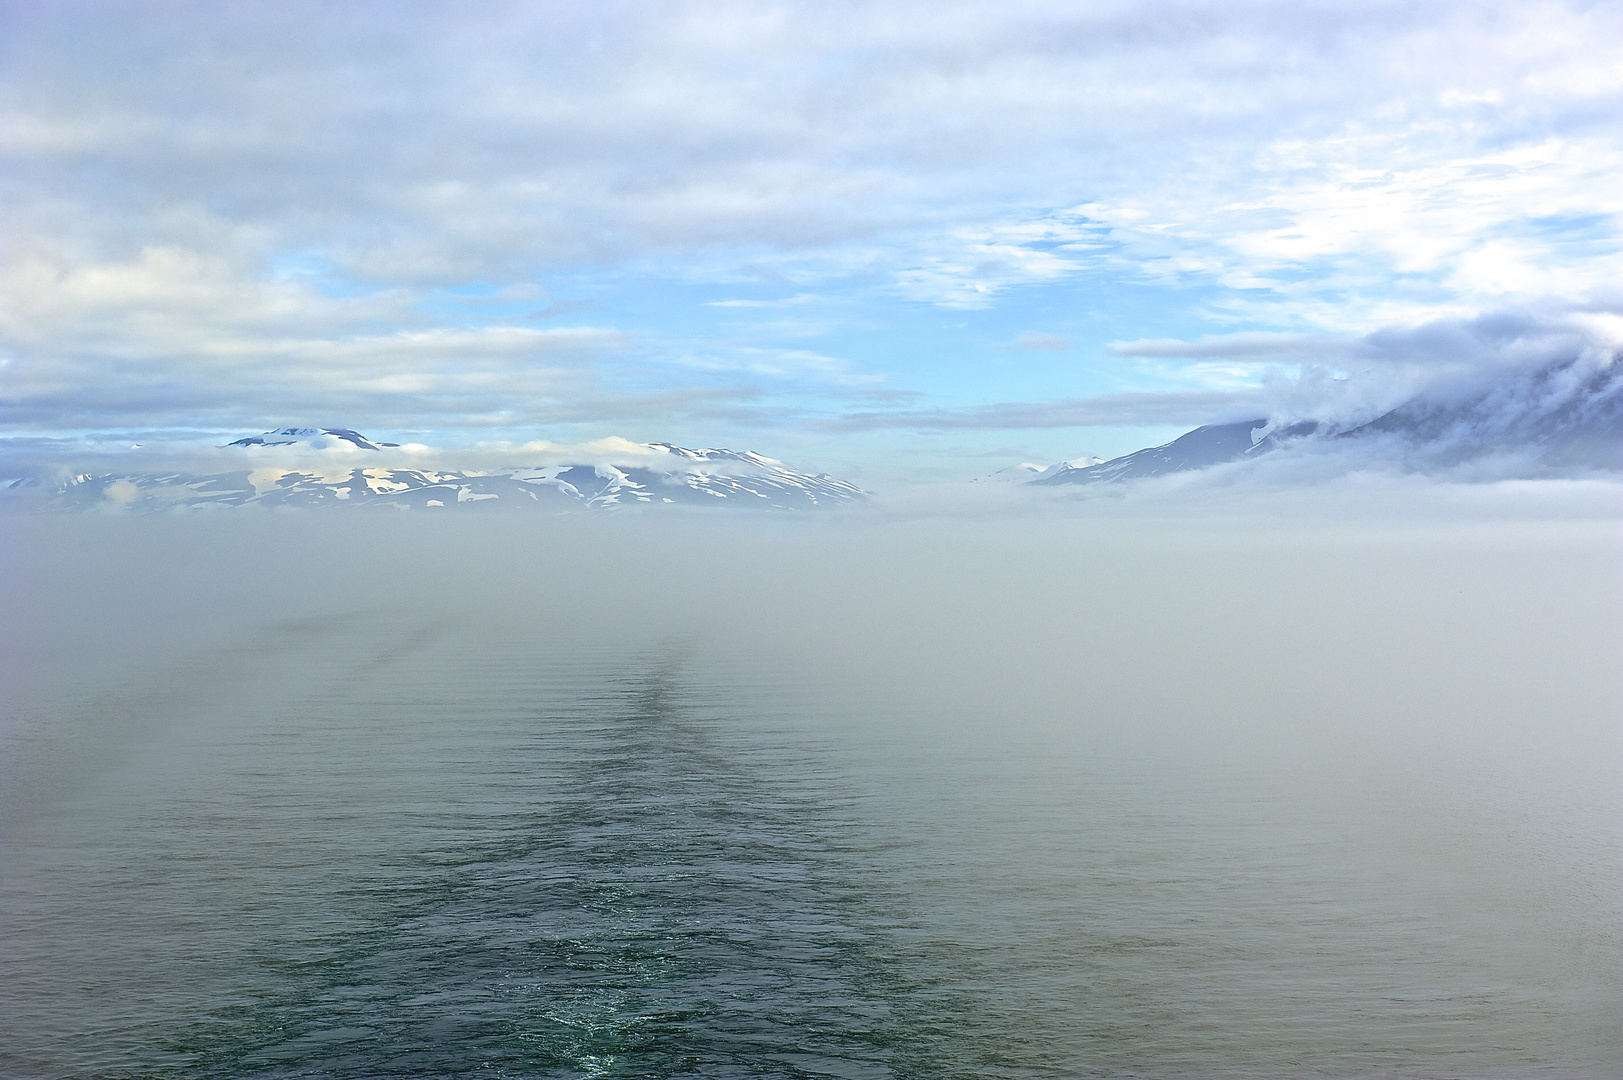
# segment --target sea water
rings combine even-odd
[[[1426,539],[1174,545],[1103,541],[1098,565],[1056,576],[993,569],[973,543],[922,554],[869,538],[833,557],[839,538],[703,563],[717,535],[661,542],[665,566],[636,570],[648,540],[555,538],[550,553],[491,551],[447,571],[478,537],[464,534],[313,564],[292,556],[309,587],[246,587],[219,557],[101,591],[40,584],[74,561],[48,543],[20,571],[39,642],[12,637],[0,868],[0,1074],[19,1077],[794,1076],[883,1077],[1241,1076],[1608,1077],[1623,1075],[1623,890],[1614,680],[1616,532],[1584,525],[1557,539],[1500,528]],[[179,542],[168,532],[95,549],[124,570]],[[403,590],[441,567],[455,588]]]

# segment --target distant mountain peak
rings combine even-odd
[[[1250,460],[1275,452],[1333,454],[1358,467],[1382,466],[1414,470],[1445,468],[1476,459],[1501,457],[1525,472],[1562,468],[1623,470],[1623,371],[1609,364],[1587,373],[1570,366],[1525,373],[1472,391],[1419,395],[1370,419],[1335,422],[1319,419],[1260,419],[1199,427],[1165,444],[1080,468],[1063,462],[1030,482],[1041,485],[1129,481]]]
[[[976,477],[970,482],[1020,483],[1028,481],[1041,474],[1045,471],[1043,466],[1028,462],[1021,462],[997,470],[983,477]]]
[[[373,442],[352,429],[342,428],[309,428],[287,427],[233,441],[225,445],[233,447],[277,447],[302,445],[317,449],[342,448],[343,444],[367,450],[398,447],[397,443]]]
[[[1107,461],[1077,467],[1069,462],[1052,468],[1030,482],[1041,485],[1053,485],[1137,479],[1200,468],[1235,460],[1254,451],[1259,444],[1254,433],[1267,426],[1267,418],[1232,424],[1202,426],[1161,446],[1148,448]]]

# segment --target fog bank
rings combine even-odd
[[[276,677],[277,642],[317,639],[327,625],[361,626],[408,662],[414,634],[478,634],[512,655],[618,657],[630,665],[679,645],[695,664],[743,665],[768,679],[841,698],[859,712],[896,711],[971,728],[1034,724],[1110,734],[1152,731],[1176,741],[1273,743],[1473,731],[1480,739],[1559,740],[1577,724],[1595,735],[1619,716],[1616,669],[1623,598],[1619,493],[1612,483],[1458,485],[1365,482],[1326,492],[1168,495],[1004,503],[1005,517],[985,516],[987,491],[971,509],[933,501],[829,518],[757,520],[690,515],[600,520],[514,515],[435,520],[419,515],[258,513],[162,518],[5,516],[6,678],[12,716],[79,695],[162,685],[165,694],[231,695],[235,680]]]

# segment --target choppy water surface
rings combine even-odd
[[[167,667],[9,717],[0,894],[0,1074],[19,1077],[794,1076],[887,1077],[1235,1076],[1608,1077],[1623,1075],[1616,763],[1395,744],[1375,754],[1286,754],[1117,737],[1011,711],[979,725],[934,714],[778,685],[768,665],[678,646],[568,660],[543,640],[419,620],[327,619],[249,627]]]

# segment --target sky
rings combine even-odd
[[[1611,3],[1017,2],[618,3],[0,2],[0,454],[32,460],[117,447],[216,443],[278,426],[345,426],[384,439],[463,449],[620,439],[748,449],[867,482],[888,477],[969,478],[1012,464],[1122,454],[1208,422],[1248,419],[1317,387],[1443,361],[1487,371],[1529,339],[1623,343],[1623,8]],[[1364,395],[1389,398],[1404,375]]]

